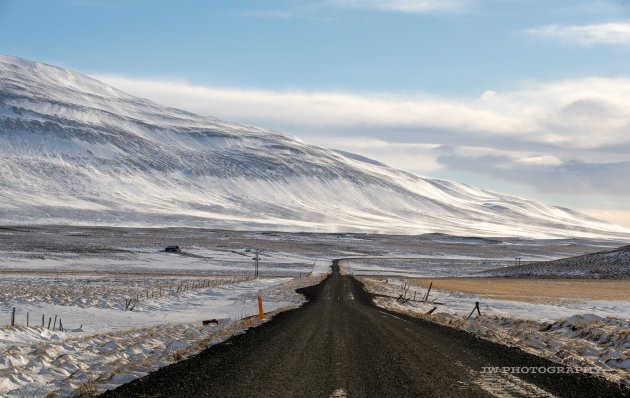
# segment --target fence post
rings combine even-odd
[[[16,309],[14,306],[12,310],[11,322],[11,326],[15,326],[15,317]]]
[[[424,297],[423,301],[426,302],[427,300],[432,287],[432,281],[429,286],[428,290]]]
[[[262,298],[261,296],[258,296],[259,317],[260,320],[264,320],[264,314]]]
[[[27,312],[26,317],[26,325],[27,327],[31,326],[29,324],[29,312]]]

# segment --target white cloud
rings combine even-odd
[[[247,11],[242,13],[243,16],[258,18],[273,19],[289,19],[294,17],[295,13],[291,11],[287,10],[282,10],[276,9],[274,10],[269,10]]]
[[[575,159],[563,160],[547,155],[533,157],[516,153],[501,151],[476,156],[466,152],[463,148],[441,147],[435,150],[439,155],[436,162],[450,170],[458,170],[464,172],[471,172],[515,184],[527,186],[535,189],[540,193],[582,196],[597,195],[607,195],[625,199],[630,193],[630,187],[625,182],[624,176],[630,175],[630,161],[604,162],[595,162]]]
[[[324,135],[319,134],[306,136],[302,138],[309,143],[323,147],[330,147],[375,159],[392,167],[414,173],[421,174],[426,174],[441,168],[437,161],[438,154],[432,151],[440,145],[435,144],[401,143],[389,142],[383,139],[344,137],[337,137],[333,139]]]
[[[595,218],[605,220],[618,225],[624,226],[630,228],[630,211],[622,210],[612,210],[590,209],[582,210],[585,213]]]
[[[487,90],[482,93],[481,98],[483,100],[490,100],[496,97],[497,93],[495,91],[491,90]]]
[[[583,45],[608,44],[617,44],[626,45],[630,44],[630,21],[616,22],[598,24],[580,25],[567,26],[551,25],[529,30],[528,33],[534,36],[559,40],[568,43],[575,43]]]
[[[262,126],[277,125],[325,128],[396,127],[423,127],[452,129],[464,131],[486,131],[498,133],[520,131],[525,132],[522,122],[511,117],[505,117],[498,112],[463,101],[447,100],[425,96],[409,97],[399,97],[383,94],[360,95],[336,92],[272,91],[205,87],[173,82],[128,79],[114,76],[100,76],[99,79],[130,93],[155,100],[160,103],[183,108],[207,115],[212,115],[233,120],[255,121]]]
[[[356,94],[337,92],[274,91],[206,87],[174,82],[130,79],[112,76],[98,77],[118,88],[163,104],[229,120],[269,127],[291,133],[304,134],[315,131],[329,135],[354,135],[364,136],[369,132],[378,132],[377,139],[387,135],[393,136],[388,141],[402,141],[422,143],[442,143],[447,135],[460,141],[471,140],[505,140],[511,146],[517,143],[582,149],[608,146],[630,145],[630,79],[589,78],[531,85],[523,89],[502,93],[487,91],[476,98],[447,98],[427,95],[407,96],[396,96],[384,94]],[[427,141],[429,133],[433,138]]]
[[[538,156],[528,156],[517,159],[516,161],[527,165],[552,166],[558,166],[562,164],[561,160],[554,156],[548,155],[540,155]]]
[[[361,8],[375,9],[407,13],[447,12],[459,12],[464,11],[470,8],[473,2],[472,0],[329,0],[330,4],[338,7]]]

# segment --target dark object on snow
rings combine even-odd
[[[471,317],[475,310],[477,310],[479,316],[481,316],[479,305],[479,302],[475,302],[475,306],[469,315],[466,319],[469,319]]]
[[[218,325],[218,321],[216,319],[213,319],[209,320],[204,320],[202,321],[202,325],[205,326],[209,324],[214,324]]]
[[[181,251],[182,250],[178,247],[180,246],[171,245],[173,246],[168,246],[165,248],[165,252],[170,253],[180,253]]]

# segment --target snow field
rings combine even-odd
[[[125,310],[117,293],[130,287],[130,279],[113,276],[79,277],[81,278],[45,277],[18,278],[22,290],[7,288],[13,280],[2,279],[3,298],[12,292],[33,291],[33,296],[23,295],[16,297],[22,312],[54,314],[64,320],[65,331],[54,331],[37,326],[0,327],[0,397],[43,397],[53,392],[59,396],[72,396],[79,393],[94,394],[130,381],[168,364],[185,358],[225,339],[257,323],[257,296],[262,296],[266,313],[270,314],[300,305],[304,298],[295,292],[295,288],[320,283],[322,275],[297,278],[263,278],[259,279],[227,277],[208,279],[214,286],[203,287],[203,278],[194,280],[198,287],[162,296],[144,297],[132,311]],[[87,301],[68,297],[79,284],[93,284],[99,293],[114,300],[97,300],[97,293]],[[133,288],[144,289],[169,278],[144,278],[142,284]],[[47,290],[52,280],[65,287],[50,295]],[[201,320],[216,319],[219,325],[202,326]],[[181,278],[181,283],[194,283],[190,278]]]
[[[94,252],[95,248],[88,248],[93,252],[81,253],[82,247],[64,247],[67,251],[54,252],[48,251],[32,251],[27,252],[13,251],[4,254],[0,261],[1,270],[8,272],[31,271],[41,274],[47,272],[53,274],[63,273],[68,274],[81,273],[96,274],[100,273],[107,274],[111,273],[136,275],[140,274],[157,275],[198,276],[253,275],[254,268],[253,253],[249,248],[227,249],[209,249],[197,247],[185,247],[181,255],[159,252],[156,247],[112,248],[100,249],[104,252]],[[260,254],[260,271],[262,276],[302,276],[315,272],[314,268],[323,266],[327,261],[282,251],[265,251]]]
[[[342,273],[354,275],[384,275],[400,277],[437,277],[460,276],[473,276],[477,273],[510,264],[513,260],[508,258],[496,258],[492,259],[467,256],[437,256],[416,256],[405,258],[358,258],[342,260],[340,264]]]
[[[72,306],[86,308],[90,307],[116,309],[126,309],[128,300],[139,306],[147,304],[153,299],[164,298],[188,291],[206,287],[212,287],[246,281],[254,278],[250,276],[221,276],[196,278],[186,277],[153,277],[145,275],[122,277],[115,275],[40,276],[32,277],[13,274],[0,277],[0,325],[4,322],[3,313],[15,306],[23,313],[23,307],[34,304],[48,304],[62,306]]]

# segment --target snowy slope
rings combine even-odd
[[[551,278],[562,277],[585,278],[630,278],[630,246],[625,246],[615,249],[560,259],[552,261],[528,263],[520,265],[500,268],[485,271],[485,274],[492,276],[511,277],[542,277]]]
[[[426,178],[399,171],[365,158],[309,145],[297,139],[263,129],[231,123],[166,107],[129,95],[86,76],[63,69],[22,59],[0,55],[0,223],[62,223],[112,225],[169,225],[321,231],[354,231],[400,233],[440,232],[453,234],[539,236],[630,236],[628,230],[592,219],[572,211],[478,189],[463,184]]]

